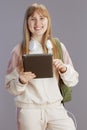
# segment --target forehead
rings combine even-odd
[[[40,12],[35,12],[30,16],[33,17],[37,16],[42,17],[40,16],[46,17]]]

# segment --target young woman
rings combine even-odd
[[[26,11],[24,21],[23,39],[22,43],[17,45],[12,51],[11,56],[11,58],[8,65],[6,77],[6,87],[9,92],[15,96],[15,100],[17,108],[17,116],[18,130],[74,130],[76,129],[72,119],[68,116],[67,111],[61,102],[63,99],[63,95],[62,97],[58,84],[59,75],[60,76],[64,83],[70,87],[75,86],[78,82],[78,74],[74,68],[70,57],[63,43],[61,43],[62,51],[63,55],[64,63],[59,59],[57,58],[58,56],[58,49],[55,41],[53,37],[52,38],[51,24],[50,17],[48,11],[45,6],[37,4],[32,4]],[[34,74],[36,73],[28,72],[24,72],[23,70],[22,57],[23,54],[43,54],[52,53],[53,55],[53,66],[54,74],[52,78],[35,78],[38,76]]]

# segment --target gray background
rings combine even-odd
[[[87,108],[87,104],[86,99],[87,99],[86,72],[86,68],[87,64],[86,60],[87,36],[87,0],[36,0],[8,0],[0,0],[0,130],[17,130],[16,125],[16,109],[15,104],[13,98],[13,96],[8,93],[5,88],[4,81],[5,83],[5,74],[9,57],[12,49],[16,44],[21,42],[22,38],[22,32],[23,20],[25,11],[29,4],[31,4],[34,2],[38,2],[46,5],[50,13],[52,20],[53,35],[59,37],[62,42],[64,43],[68,50],[73,62],[76,69],[79,73],[80,76],[79,79],[80,80],[77,86],[73,88],[73,97],[72,101],[66,104],[66,108],[74,114],[77,121],[78,129],[79,130],[86,130],[87,128],[87,111],[86,113]]]

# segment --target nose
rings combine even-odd
[[[38,26],[40,24],[40,20],[38,19],[36,19],[35,22],[35,26]]]

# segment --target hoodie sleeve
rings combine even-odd
[[[60,73],[60,76],[65,84],[68,86],[72,87],[76,85],[78,83],[78,79],[79,75],[77,71],[75,69],[72,63],[71,59],[67,50],[63,43],[61,43],[62,51],[63,51],[63,55],[64,63],[67,68],[67,71],[64,73]]]
[[[21,94],[25,91],[26,85],[25,83],[24,85],[19,82],[19,78],[18,67],[21,61],[20,58],[20,46],[17,46],[12,50],[10,59],[8,65],[6,74],[5,83],[6,88],[11,94],[17,96],[15,95],[20,95]]]

